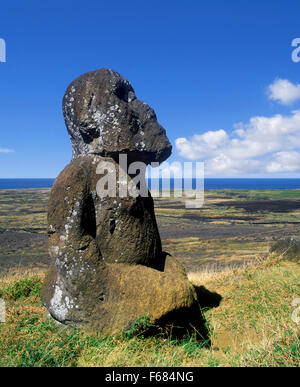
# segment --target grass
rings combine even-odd
[[[205,192],[205,206],[197,211],[186,210],[181,199],[174,198],[155,199],[156,212],[164,249],[180,260],[188,270],[190,280],[196,285],[204,286],[210,291],[219,293],[223,298],[219,307],[204,310],[210,333],[211,347],[207,348],[190,336],[180,341],[160,337],[143,337],[144,330],[149,324],[148,316],[141,316],[129,330],[115,337],[103,337],[60,327],[47,318],[38,294],[44,278],[43,269],[48,266],[46,227],[46,215],[49,190],[0,190],[0,298],[5,298],[7,314],[6,323],[0,323],[0,366],[167,366],[299,366],[299,327],[291,320],[293,299],[300,297],[300,266],[295,262],[287,262],[280,257],[270,256],[265,260],[272,243],[284,236],[298,235],[300,228],[299,220],[300,209],[296,206],[300,199],[300,190],[213,190]],[[250,210],[242,206],[251,204],[255,205]],[[278,202],[278,208],[271,207],[274,200]],[[30,266],[34,267],[29,272],[25,268]]]
[[[19,299],[23,299],[39,294],[39,290],[42,285],[41,279],[37,276],[31,276],[33,277],[21,279],[12,284],[3,287],[0,291],[0,297],[6,299],[15,301]]]
[[[0,366],[44,366],[48,367],[71,366],[197,366],[265,366],[269,367],[290,366],[298,367],[300,363],[300,336],[299,327],[290,319],[293,311],[292,300],[300,297],[300,266],[295,263],[286,261],[279,257],[271,255],[266,260],[237,269],[228,267],[223,272],[205,271],[190,273],[190,280],[195,284],[204,286],[210,291],[219,293],[223,298],[219,307],[204,311],[210,331],[211,339],[211,347],[207,348],[192,337],[187,337],[180,341],[158,336],[144,338],[141,329],[149,323],[147,316],[143,316],[126,332],[115,337],[102,337],[98,335],[91,335],[75,329],[59,327],[46,317],[38,295],[43,279],[43,273],[25,273],[9,275],[0,282],[0,295],[6,302],[7,318],[5,323],[0,323]]]
[[[292,321],[291,316],[293,309],[292,300],[300,296],[300,266],[271,256],[265,262],[232,272],[228,269],[224,275],[218,273],[211,277],[206,272],[206,278],[202,275],[191,279],[195,282],[205,283],[208,288],[222,294],[223,300],[219,308],[207,312],[207,317],[212,327],[213,342],[220,350],[218,357],[222,365],[253,366],[300,366],[300,334],[298,326]]]

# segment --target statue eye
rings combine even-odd
[[[122,85],[118,85],[115,91],[115,95],[121,100],[126,101],[124,102],[128,102],[128,90],[125,86],[121,84]]]

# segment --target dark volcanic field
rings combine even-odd
[[[189,210],[185,209],[184,200],[177,198],[160,198],[155,200],[156,214],[164,249],[182,262],[189,271],[199,270],[212,265],[216,268],[221,268],[228,265],[239,265],[265,256],[274,240],[293,235],[300,235],[300,190],[213,190],[205,192],[205,205],[202,209]],[[26,190],[0,190],[0,275],[4,275],[7,271],[21,268],[46,269],[49,264],[46,229],[47,207],[50,189],[28,189]]]

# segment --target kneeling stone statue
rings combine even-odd
[[[42,290],[42,300],[52,317],[61,323],[79,326],[89,330],[110,334],[127,329],[139,318],[147,315],[153,323],[165,327],[174,324],[185,329],[198,326],[201,321],[201,313],[194,287],[188,280],[184,269],[178,261],[163,252],[154,212],[153,200],[149,192],[148,197],[120,195],[102,197],[97,194],[97,184],[100,178],[97,167],[102,162],[108,162],[120,171],[119,155],[126,155],[128,165],[137,161],[147,164],[154,162],[161,163],[169,157],[172,148],[164,130],[158,122],[154,111],[145,103],[137,99],[131,84],[116,72],[104,68],[81,75],[69,85],[63,99],[63,114],[73,149],[73,158],[56,179],[51,192],[48,215],[49,253],[52,262]],[[124,171],[129,184],[133,176]]]

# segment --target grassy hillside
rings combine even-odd
[[[228,268],[222,272],[194,272],[189,275],[192,282],[222,296],[222,301],[218,307],[203,310],[210,333],[211,344],[196,341],[190,336],[180,341],[162,337],[143,338],[143,333],[139,328],[144,325],[141,319],[128,332],[120,332],[119,337],[104,337],[87,334],[77,330],[59,327],[47,318],[39,297],[39,292],[43,279],[43,274],[18,273],[0,280],[0,296],[6,300],[7,308],[7,323],[0,323],[0,366],[300,366],[300,335],[299,326],[292,321],[291,316],[293,311],[292,300],[300,297],[300,266],[296,263],[288,262],[278,257],[270,256],[266,260],[244,268],[234,269]]]
[[[299,327],[291,320],[293,299],[300,298],[300,262],[289,262],[274,256],[268,256],[270,245],[283,237],[300,235],[300,190],[218,190],[206,191],[204,208],[187,211],[181,198],[159,198],[155,200],[156,213],[164,250],[176,257],[186,268],[190,279],[195,285],[202,286],[204,292],[216,293],[222,297],[220,305],[203,301],[203,311],[210,334],[210,342],[197,342],[190,336],[181,341],[161,337],[143,338],[141,330],[148,321],[141,319],[127,332],[121,332],[118,337],[103,337],[91,335],[75,330],[58,327],[47,318],[39,298],[39,292],[49,260],[47,249],[46,218],[47,205],[50,190],[0,190],[0,297],[7,301],[7,323],[0,323],[0,366],[299,366]]]

